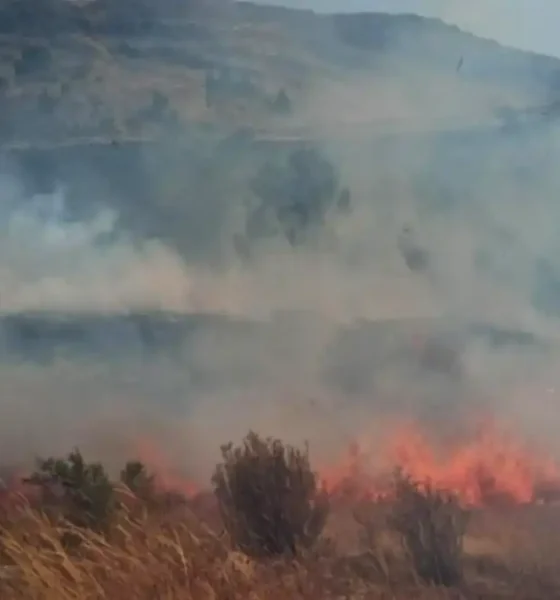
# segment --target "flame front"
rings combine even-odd
[[[429,482],[436,487],[455,493],[465,505],[485,506],[498,503],[524,504],[560,495],[560,471],[553,461],[541,457],[501,431],[494,424],[486,423],[469,439],[462,443],[449,444],[437,450],[420,429],[412,425],[400,426],[375,450],[366,452],[364,444],[355,443],[337,465],[322,471],[321,478],[333,496],[349,495],[364,498],[378,498],[388,494],[388,475],[397,467],[414,480],[420,482]]]

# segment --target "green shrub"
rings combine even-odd
[[[405,550],[409,556],[419,577],[429,583],[446,586],[453,586],[462,580],[463,540],[467,523],[467,513],[459,504],[458,500],[453,494],[434,488],[430,483],[420,484],[398,472],[395,484],[395,498],[390,519],[390,523],[396,532],[400,534]]]
[[[141,508],[150,512],[162,511],[165,512],[184,505],[187,503],[187,498],[180,492],[161,489],[157,484],[157,478],[154,474],[150,474],[144,464],[138,461],[129,461],[125,466],[120,475],[120,481],[132,495],[134,502]]]
[[[155,494],[155,479],[154,475],[149,474],[144,464],[139,461],[129,461],[125,466],[120,475],[120,480],[133,494],[139,498],[144,499],[152,498]]]
[[[341,185],[339,173],[335,166],[320,149],[313,146],[292,151],[284,162],[264,162],[250,182],[250,188],[257,202],[249,211],[245,228],[245,235],[250,240],[283,234],[290,244],[295,246],[307,241],[321,230],[329,218],[347,215],[352,209],[350,190]]]
[[[38,461],[37,469],[26,482],[40,486],[41,492],[41,505],[44,509],[58,513],[66,519],[76,525],[98,529],[103,529],[108,523],[118,507],[114,486],[100,463],[87,463],[78,449],[69,454],[67,458],[51,458]]]
[[[257,434],[250,432],[239,447],[234,448],[231,443],[222,447],[223,463],[217,466],[213,479],[214,488],[223,522],[235,545],[245,553],[256,556],[293,555],[302,549],[311,547],[316,541],[324,528],[329,509],[327,495],[318,489],[317,480],[310,467],[308,453],[283,444],[280,440],[260,438]]]

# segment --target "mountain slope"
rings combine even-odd
[[[318,127],[344,120],[352,112],[354,122],[365,98],[380,98],[363,121],[400,120],[417,111],[419,120],[435,118],[424,110],[435,106],[452,120],[462,113],[481,115],[489,122],[497,109],[545,105],[554,99],[560,71],[560,61],[509,49],[462,32],[439,21],[417,17],[378,14],[325,16],[306,11],[289,10],[243,3],[156,3],[143,0],[113,3],[96,0],[82,5],[60,0],[50,0],[22,11],[23,3],[0,2],[0,142],[78,138],[143,138],[187,124],[213,123],[230,129],[244,125],[275,132],[312,126],[317,113],[322,113]],[[277,104],[283,90],[288,105]],[[336,106],[326,108],[332,98]]]

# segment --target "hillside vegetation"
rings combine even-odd
[[[472,36],[437,21],[410,16],[362,15],[319,16],[310,12],[261,7],[247,3],[213,2],[153,2],[146,0],[73,2],[58,0],[17,2],[4,0],[0,5],[0,143],[59,143],[67,139],[85,138],[95,141],[119,139],[150,139],[161,133],[177,133],[180,128],[212,124],[230,130],[246,125],[273,135],[307,135],[310,123],[321,112],[320,128],[348,121],[347,110],[361,98],[360,112],[365,111],[364,96],[376,103],[394,91],[404,97],[414,89],[406,86],[406,77],[419,79],[415,91],[434,89],[450,108],[446,127],[458,122],[474,99],[482,120],[492,121],[495,112],[554,102],[560,70],[557,60],[508,49]],[[425,108],[437,97],[416,98],[421,119]],[[359,121],[373,122],[384,116],[368,110]],[[391,102],[382,105],[385,112]]]

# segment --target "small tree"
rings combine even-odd
[[[282,88],[271,102],[271,107],[273,111],[279,114],[286,115],[290,114],[292,111],[292,103],[290,98],[284,88]]]
[[[100,529],[104,527],[113,515],[117,505],[114,488],[103,467],[100,463],[86,463],[80,451],[76,449],[63,459],[52,458],[38,461],[37,470],[26,482],[41,486],[41,497],[42,505],[48,509],[60,510],[62,516],[76,525]]]
[[[420,484],[399,472],[396,476],[395,491],[395,501],[390,518],[390,524],[401,537],[405,550],[408,554],[419,577],[428,582],[445,586],[456,585],[462,577],[463,540],[467,523],[467,513],[461,507],[453,494],[434,488],[430,483]]]
[[[168,112],[170,108],[170,101],[168,97],[158,90],[154,90],[152,94],[152,98],[151,103],[147,111],[147,115],[154,120],[158,120],[164,118]]]
[[[283,163],[263,163],[250,183],[250,188],[258,202],[249,212],[246,225],[246,236],[251,239],[264,237],[281,232],[293,246],[305,241],[309,234],[322,228],[330,215],[347,214],[351,209],[351,198],[349,189],[341,187],[338,172],[333,164],[315,147],[293,150]]]
[[[234,448],[231,443],[222,447],[223,463],[217,466],[213,479],[214,488],[223,522],[235,545],[248,554],[255,555],[265,555],[296,554],[299,549],[311,547],[321,534],[328,514],[328,499],[325,493],[318,489],[316,477],[310,467],[308,453],[285,445],[279,440],[261,438],[251,431],[240,447]]]

